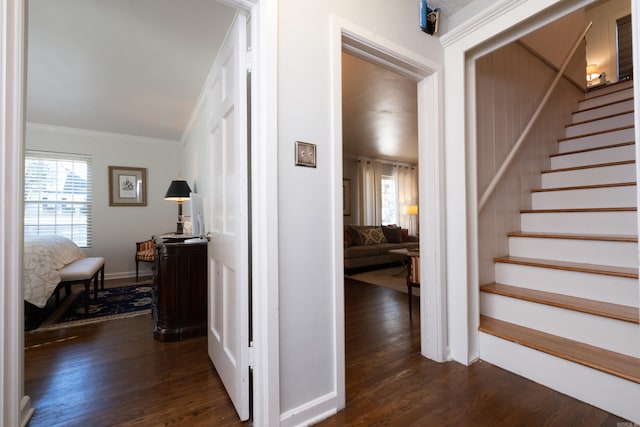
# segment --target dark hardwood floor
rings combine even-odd
[[[406,295],[392,290],[348,280],[345,285],[346,311],[346,377],[347,408],[317,425],[324,426],[444,426],[598,426],[619,427],[624,420],[483,362],[466,367],[453,362],[438,364],[419,355],[419,316],[409,321]],[[207,356],[205,338],[195,338],[172,344],[153,341],[151,317],[143,316],[60,330],[25,334],[25,393],[30,396],[36,412],[29,425],[33,427],[138,425],[233,426],[241,425],[218,377]],[[415,314],[420,310],[416,297],[414,305]]]

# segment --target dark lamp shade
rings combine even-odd
[[[188,200],[191,192],[191,190],[187,182],[183,180],[175,180],[171,182],[170,186],[167,191],[164,198],[166,200],[172,200],[179,201]]]

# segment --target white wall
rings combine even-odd
[[[335,281],[334,263],[337,256],[341,257],[342,241],[336,243],[333,239],[343,235],[333,232],[342,225],[342,219],[334,218],[334,191],[342,187],[335,182],[335,176],[341,176],[342,164],[331,164],[343,147],[332,147],[331,16],[335,15],[370,32],[371,38],[383,37],[438,64],[442,63],[442,49],[436,39],[418,30],[419,7],[416,1],[356,0],[347,2],[336,0],[305,2],[294,0],[279,0],[278,106],[279,148],[279,173],[280,313],[280,395],[284,426],[302,420],[297,417],[301,411],[324,407],[329,410],[332,404],[339,403],[335,395],[343,385],[335,383],[337,365],[334,356],[334,332],[335,328],[334,293],[343,290]],[[297,139],[317,144],[317,168],[294,167],[294,143]]]
[[[478,194],[482,195],[521,134],[557,73],[520,44],[514,42],[476,60],[477,168]],[[479,281],[481,285],[494,282],[494,257],[508,255],[507,232],[520,231],[520,210],[531,208],[531,189],[540,187],[540,171],[549,168],[549,155],[558,152],[557,139],[564,136],[564,125],[570,121],[570,112],[577,110],[577,101],[584,93],[564,77],[559,82],[552,96],[525,140],[522,148],[500,182],[478,218],[479,242]]]
[[[209,164],[210,152],[209,138],[206,128],[206,121],[204,112],[204,108],[200,108],[195,114],[195,118],[188,134],[184,139],[184,143],[182,148],[183,164],[183,178],[187,180],[193,192],[195,192],[203,196],[204,207],[205,211],[205,224],[212,224],[211,212],[209,204],[212,201],[210,195],[212,190],[208,162]],[[184,209],[184,215],[191,215],[189,202],[185,202]]]
[[[27,127],[26,138],[26,149],[32,149],[92,155],[93,165],[93,247],[86,250],[86,256],[105,256],[105,278],[114,278],[135,276],[135,242],[147,239],[154,235],[175,231],[177,218],[177,203],[162,199],[172,179],[176,179],[180,170],[182,156],[181,148],[177,142],[161,141],[121,135],[79,130],[32,125]],[[108,182],[108,166],[121,166],[142,167],[147,169],[147,206],[123,207],[109,206]],[[150,274],[150,263],[140,263],[141,274]]]

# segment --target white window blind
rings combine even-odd
[[[27,150],[25,157],[25,206],[24,229],[25,236],[52,234],[61,235],[73,240],[79,247],[91,247],[92,242],[91,223],[92,201],[92,186],[91,157],[84,155]]]
[[[633,79],[633,56],[632,33],[632,26],[631,15],[628,15],[622,18],[616,20],[617,29],[617,42],[618,64],[618,80]]]

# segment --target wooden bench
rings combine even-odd
[[[94,282],[94,301],[97,301],[98,283],[98,276],[100,276],[100,288],[104,290],[104,269],[105,261],[103,257],[85,257],[77,260],[67,265],[60,270],[61,281],[57,286],[55,290],[56,300],[56,305],[59,304],[59,291],[64,286],[66,295],[69,295],[71,285],[78,284],[84,284],[86,293],[85,306],[85,313],[89,312],[90,286],[92,279]]]

